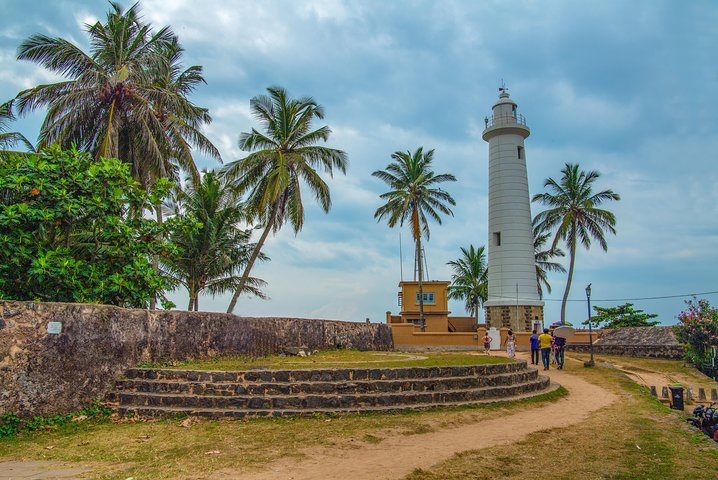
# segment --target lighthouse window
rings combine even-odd
[[[520,146],[517,147],[518,159],[522,159],[524,158],[524,154],[523,152],[524,148]]]
[[[494,235],[494,245],[496,246],[500,246],[501,244],[501,233],[499,232],[494,232],[493,237]]]
[[[512,113],[513,117],[516,117],[517,111],[516,105],[512,105]]]

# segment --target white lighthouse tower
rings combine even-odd
[[[530,132],[524,117],[517,112],[517,104],[510,98],[506,88],[502,87],[491,116],[485,119],[486,127],[482,136],[489,144],[489,198],[488,299],[484,304],[487,327],[510,327],[517,331],[531,331],[535,318],[543,322],[543,302],[539,299],[537,284],[524,140],[529,136]]]

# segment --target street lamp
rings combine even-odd
[[[590,302],[591,288],[591,284],[588,284],[585,290],[586,294],[588,309],[588,316],[589,336],[589,340],[590,358],[589,362],[584,362],[584,366],[589,367],[594,367],[593,344],[592,340],[591,309]]]

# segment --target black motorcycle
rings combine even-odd
[[[718,409],[714,408],[717,402],[713,402],[707,407],[700,405],[693,409],[693,417],[686,418],[686,421],[700,430],[710,438],[718,441],[718,436],[716,432],[718,431]]]

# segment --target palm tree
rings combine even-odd
[[[199,107],[188,101],[186,97],[193,92],[198,84],[205,83],[202,66],[192,66],[183,70],[181,59],[184,50],[175,36],[170,43],[161,50],[160,61],[152,63],[150,70],[152,88],[148,90],[148,96],[152,104],[155,116],[162,124],[171,149],[168,155],[175,161],[177,166],[194,176],[198,180],[198,173],[192,154],[192,144],[199,151],[221,162],[221,156],[217,148],[200,131],[201,125],[212,123],[207,108]]]
[[[181,154],[183,140],[214,156],[219,156],[204,138],[196,135],[197,127],[211,120],[205,109],[195,106],[184,97],[201,79],[201,72],[192,67],[187,82],[176,88],[157,82],[159,70],[176,67],[181,51],[178,47],[176,37],[168,26],[153,33],[151,26],[140,22],[138,3],[125,12],[118,3],[112,3],[105,23],[99,22],[86,26],[91,46],[89,55],[65,39],[36,34],[24,41],[18,49],[18,59],[35,62],[56,73],[71,78],[65,81],[42,85],[20,92],[17,97],[18,112],[22,114],[44,106],[49,109],[40,131],[39,148],[58,142],[64,147],[74,145],[97,156],[116,157],[132,165],[133,176],[145,186],[157,177],[179,178],[175,168],[167,162],[169,158],[176,158],[183,167],[193,172],[186,155]],[[192,129],[178,128],[176,123],[184,123]],[[183,136],[181,142],[170,127]]]
[[[423,147],[419,147],[413,154],[409,151],[405,152],[396,151],[390,156],[394,161],[383,170],[376,171],[371,174],[383,181],[389,186],[390,190],[379,197],[387,202],[376,210],[374,217],[379,221],[386,217],[390,229],[397,225],[403,226],[405,222],[409,222],[415,244],[416,260],[418,265],[420,320],[423,332],[425,330],[423,288],[422,252],[421,239],[424,235],[428,241],[430,235],[427,215],[441,225],[440,213],[454,216],[447,204],[456,205],[450,194],[438,188],[432,188],[437,184],[448,181],[456,181],[455,177],[448,173],[436,175],[431,169],[434,150],[423,153]]]
[[[615,217],[612,212],[598,208],[603,203],[614,200],[620,200],[620,196],[609,189],[593,194],[592,185],[601,175],[596,171],[585,172],[579,169],[579,165],[567,163],[561,171],[563,175],[559,183],[551,178],[545,179],[544,186],[549,188],[552,192],[536,194],[531,201],[537,201],[551,208],[536,215],[536,226],[543,231],[556,230],[551,249],[555,249],[559,241],[564,241],[569,251],[570,261],[567,282],[562,301],[561,322],[565,324],[565,309],[574,270],[577,242],[589,250],[592,239],[596,240],[604,251],[608,250],[604,231],[615,234]]]
[[[185,286],[189,294],[189,310],[199,311],[199,294],[206,291],[214,295],[234,290],[239,284],[241,270],[245,265],[254,245],[250,244],[251,231],[240,227],[248,222],[247,214],[236,190],[214,172],[204,172],[200,181],[189,180],[184,190],[176,186],[173,199],[166,206],[172,216],[183,218],[193,222],[202,222],[199,228],[176,229],[169,240],[179,247],[180,254],[163,257],[161,263],[162,273],[174,283]],[[260,288],[266,283],[256,278],[249,278],[246,289],[260,298],[267,298]],[[259,260],[268,260],[262,254]]]
[[[252,152],[246,157],[228,164],[223,171],[241,193],[248,193],[247,206],[257,220],[263,224],[264,230],[249,260],[239,285],[230,302],[227,312],[232,314],[238,298],[244,288],[254,263],[270,231],[277,233],[285,221],[290,222],[296,235],[302,228],[304,217],[301,189],[302,182],[307,186],[326,214],[331,206],[330,188],[318,173],[319,168],[332,177],[334,168],[345,174],[348,162],[346,153],[340,150],[316,145],[319,141],[327,141],[331,132],[327,125],[312,131],[311,121],[315,118],[322,119],[324,115],[323,107],[310,97],[291,99],[286,90],[277,86],[267,88],[269,95],[258,95],[250,100],[250,108],[254,116],[260,123],[265,133],[260,132],[253,128],[251,132],[240,134],[239,145],[242,150]]]
[[[24,145],[29,151],[34,151],[33,145],[21,134],[17,132],[8,132],[7,130],[11,121],[15,120],[12,110],[12,101],[9,101],[0,105],[0,156],[7,154],[19,143]]]
[[[482,305],[488,298],[488,267],[485,250],[485,246],[480,246],[477,250],[472,244],[468,249],[461,247],[462,257],[446,263],[453,268],[452,283],[448,289],[448,295],[450,299],[465,300],[465,310],[476,318],[476,324],[479,324],[479,312]]]
[[[552,290],[547,278],[547,272],[554,272],[565,273],[565,268],[559,263],[550,261],[555,257],[564,257],[565,253],[559,247],[546,249],[545,245],[551,236],[550,232],[538,229],[535,217],[533,223],[534,246],[536,269],[537,283],[539,298],[543,298],[544,289],[549,295]]]

